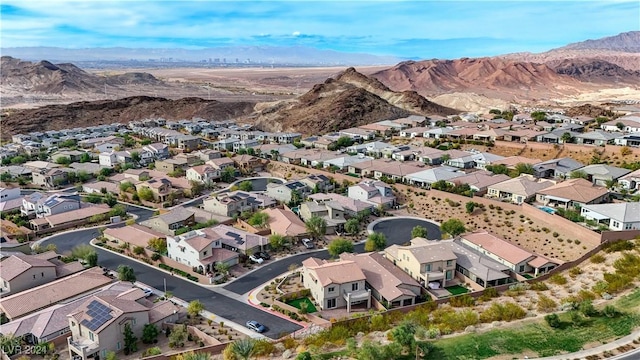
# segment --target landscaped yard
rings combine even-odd
[[[469,292],[470,291],[466,288],[462,286],[458,285],[453,285],[455,286],[446,287],[445,289],[450,292],[453,296],[464,294]]]
[[[534,277],[534,276],[524,273],[526,274],[523,274],[521,275],[527,279],[533,279]]]
[[[309,300],[311,299],[304,297],[306,298],[301,298],[285,302],[287,303],[287,304],[295,307],[299,309],[303,308],[302,307],[301,303],[306,303],[307,305],[307,313],[313,313],[317,312],[317,310],[313,303]]]

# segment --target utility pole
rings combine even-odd
[[[164,288],[164,292],[166,298],[167,289],[166,282],[166,278],[163,278]]]

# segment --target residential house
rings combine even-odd
[[[511,156],[499,160],[493,161],[491,165],[495,166],[499,165],[503,165],[510,169],[515,169],[517,165],[522,164],[527,164],[532,166],[543,162],[539,159],[533,159],[521,156]]]
[[[53,215],[64,213],[75,210],[80,209],[81,205],[80,197],[78,193],[56,193],[43,198],[36,203],[36,217],[41,218]]]
[[[323,163],[323,168],[328,169],[333,169],[339,171],[346,171],[350,167],[355,165],[359,163],[368,162],[374,159],[374,158],[366,156],[363,154],[358,154],[357,156],[345,155],[326,160]]]
[[[188,168],[186,171],[186,176],[187,180],[196,182],[210,186],[215,182],[215,180],[219,179],[221,174],[219,169],[215,169],[213,166],[205,164]]]
[[[388,208],[395,206],[396,198],[392,191],[391,186],[381,181],[365,180],[357,184],[349,187],[347,195],[350,198],[358,200],[372,204],[377,207]]]
[[[40,186],[47,188],[54,188],[58,186],[66,184],[68,181],[68,171],[64,169],[55,168],[48,170],[44,170],[41,172],[32,172],[32,184]]]
[[[486,231],[480,231],[465,234],[460,237],[460,243],[479,252],[497,262],[506,266],[515,273],[522,274],[528,273],[537,276],[549,272],[563,263],[559,260],[553,259],[538,255],[498,237]]]
[[[312,191],[312,189],[302,182],[297,180],[292,180],[282,184],[274,183],[268,183],[267,186],[266,195],[267,195],[279,201],[286,203],[291,202],[295,198],[302,200],[306,198]]]
[[[376,133],[375,131],[355,127],[357,128],[351,128],[340,130],[339,133],[340,136],[347,136],[356,141],[362,140],[366,141],[374,139]]]
[[[627,174],[623,176],[618,179],[618,183],[625,189],[631,192],[635,192],[636,190],[640,190],[640,169]]]
[[[169,138],[169,145],[172,145],[184,151],[189,152],[194,151],[198,149],[201,143],[201,138],[196,136],[190,135],[180,134]]]
[[[593,220],[601,224],[608,226],[610,230],[616,231],[627,230],[640,230],[640,202],[623,202],[625,203],[602,204],[586,205],[581,208],[581,215],[587,220]]]
[[[567,178],[574,171],[580,168],[584,167],[584,164],[570,158],[561,158],[557,159],[553,159],[549,160],[533,165],[534,175],[539,178]]]
[[[142,149],[147,152],[153,154],[154,158],[157,160],[162,160],[168,158],[170,155],[169,148],[166,144],[160,143],[151,143],[153,144],[144,145]]]
[[[601,129],[606,131],[613,132],[623,132],[627,133],[634,132],[640,132],[640,114],[636,113],[637,114],[629,114],[614,120],[601,124]]]
[[[235,167],[243,173],[248,174],[259,172],[264,170],[266,160],[261,159],[251,155],[246,154],[242,155],[237,155],[231,158],[235,165]]]
[[[302,261],[303,268],[301,274],[301,279],[304,287],[310,290],[312,296],[320,309],[325,310],[346,307],[347,312],[351,312],[352,306],[359,304],[365,305],[367,309],[371,307],[371,290],[365,287],[366,278],[363,272],[355,261],[338,261],[330,262],[312,257]]]
[[[127,244],[133,246],[149,247],[149,240],[154,239],[166,239],[166,234],[138,224],[134,224],[121,227],[112,227],[104,229],[103,235],[106,239],[119,244]]]
[[[522,174],[521,176],[495,184],[488,187],[487,197],[496,198],[502,201],[508,201],[517,204],[521,204],[530,200],[533,199],[538,192],[546,188],[553,186],[555,183],[549,180],[539,179],[527,174]]]
[[[326,223],[326,234],[333,234],[337,232],[342,232],[346,220],[344,216],[344,209],[338,202],[330,201],[324,201],[322,202],[304,202],[300,205],[299,210],[300,217],[306,222],[313,217],[318,217],[324,219]]]
[[[507,175],[501,174],[495,175],[486,171],[477,171],[467,174],[463,174],[460,176],[447,180],[450,184],[461,186],[459,185],[467,184],[475,196],[484,196],[488,192],[488,188],[496,184],[506,181],[511,178]]]
[[[615,138],[614,141],[615,145],[624,146],[636,147],[640,147],[640,132],[638,132],[634,133],[626,134],[620,137]]]
[[[431,188],[431,185],[439,181],[451,181],[460,177],[465,176],[465,173],[456,168],[447,166],[436,167],[430,168],[406,175],[404,179],[407,183],[425,188]]]
[[[234,162],[234,161],[229,158],[225,156],[224,157],[218,158],[213,159],[206,162],[206,164],[213,166],[216,169],[220,170],[221,172],[228,167],[235,167]]]
[[[448,283],[452,281],[455,276],[457,256],[453,252],[450,247],[440,242],[431,241],[421,238],[416,238],[411,240],[411,246],[403,246],[393,245],[385,250],[385,255],[392,263],[421,284],[426,287],[431,283],[437,282],[440,287],[446,287]]]
[[[609,191],[605,188],[596,186],[588,180],[578,178],[576,179],[570,179],[556,184],[540,191],[536,195],[536,201],[546,206],[560,207],[566,209],[578,208],[588,204],[598,204],[608,201]]]
[[[318,203],[322,203],[331,201],[339,204],[343,208],[345,216],[354,217],[361,215],[369,214],[374,212],[376,208],[373,204],[350,198],[346,196],[334,193],[317,193],[309,196],[309,199]]]
[[[166,178],[154,178],[135,184],[136,190],[137,192],[144,188],[150,189],[152,192],[154,201],[161,202],[166,202],[169,198],[170,194],[174,193],[171,181]]]
[[[169,158],[162,160],[155,160],[155,169],[162,172],[167,173],[172,173],[178,171],[185,171],[190,167],[189,161],[185,158],[173,157],[175,158]]]
[[[472,168],[476,166],[475,158],[472,156],[476,154],[474,154],[469,152],[457,150],[451,150],[446,152],[447,157],[444,162],[447,165],[453,167],[464,169],[468,169]]]
[[[0,188],[0,213],[7,213],[20,211],[23,202],[22,200],[23,198],[20,191],[20,188]]]
[[[215,267],[217,263],[225,263],[232,266],[238,263],[239,256],[237,252],[224,248],[220,234],[212,228],[206,228],[204,229],[196,230],[180,235],[167,237],[167,246],[169,258],[185,265],[193,267],[196,271],[204,274],[216,272]]]
[[[593,164],[577,169],[576,172],[586,173],[588,180],[592,181],[594,185],[601,186],[605,186],[613,184],[619,178],[631,172],[631,170],[608,165],[604,164]]]
[[[5,297],[55,280],[62,277],[66,276],[84,269],[83,265],[76,261],[67,264],[58,260],[59,255],[54,252],[50,251],[44,253],[33,255],[28,255],[20,253],[15,254],[3,259],[0,263],[2,270],[0,274],[0,296]]]
[[[111,283],[113,280],[104,274],[104,270],[98,267],[94,267],[86,270],[77,272],[68,276],[45,283],[39,286],[18,292],[0,299],[0,312],[4,314],[10,320],[14,320],[20,318],[64,301],[76,298],[82,295]]]
[[[0,187],[0,202],[5,202],[11,200],[17,199],[21,197],[21,189],[19,188],[8,188]]]
[[[40,218],[32,219],[29,223],[31,228],[37,232],[44,231],[48,229],[64,229],[73,226],[81,225],[86,223],[93,217],[108,214],[111,210],[107,205],[101,204],[87,207],[82,207],[78,209],[65,212]]]
[[[263,236],[250,233],[231,226],[221,224],[214,227],[205,229],[206,230],[210,230],[216,232],[222,244],[222,248],[243,254],[248,256],[259,251],[264,251],[269,244],[268,238]]]
[[[236,138],[224,138],[212,143],[213,149],[217,151],[232,151],[234,147],[234,144],[240,142],[240,140]]]
[[[617,138],[622,137],[622,134],[608,132],[599,130],[592,131],[575,135],[574,137],[577,144],[591,145],[602,146],[609,144],[613,144]]]
[[[160,328],[164,322],[175,322],[178,318],[179,308],[168,300],[162,300],[156,303],[146,300],[144,291],[138,288],[134,288],[120,294],[109,294],[102,292],[87,298],[81,306],[67,316],[71,335],[67,340],[69,355],[70,359],[86,360],[91,359],[106,358],[108,352],[120,352],[125,346],[125,327],[130,327],[135,337],[142,337],[144,326],[148,324],[153,324]]]
[[[261,211],[263,213],[268,215],[268,225],[271,230],[271,234],[277,234],[285,236],[292,239],[299,239],[307,235],[308,232],[305,224],[297,215],[287,208],[268,208]]]
[[[190,226],[195,224],[194,212],[180,206],[181,207],[176,207],[167,213],[161,214],[143,222],[141,224],[167,235],[173,235],[175,231],[181,228]]]
[[[334,190],[335,186],[332,182],[330,178],[325,175],[321,174],[312,174],[298,180],[308,186],[314,193],[321,192],[329,192]]]
[[[211,149],[201,149],[203,150],[199,150],[192,153],[190,154],[194,155],[198,157],[200,161],[206,162],[210,160],[217,159],[222,157],[222,153],[218,151]]]
[[[52,160],[57,163],[59,159],[66,158],[70,159],[70,163],[73,162],[80,162],[81,160],[82,155],[87,153],[88,152],[77,150],[62,150],[54,153],[50,155],[51,160]]]
[[[110,167],[114,167],[117,163],[118,165],[118,160],[117,155],[115,151],[111,151],[109,152],[101,152],[98,157],[100,165]]]
[[[251,193],[239,190],[232,192],[227,192],[214,194],[203,201],[203,208],[207,211],[215,214],[229,217],[233,217],[239,215],[243,212],[247,211],[252,212],[261,209],[273,207],[277,204],[276,200],[268,196],[258,193]]]

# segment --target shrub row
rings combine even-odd
[[[272,309],[290,317],[292,319],[298,321],[303,321],[306,319],[304,319],[297,314],[297,313],[283,308],[277,305],[273,305],[272,308]]]
[[[112,251],[114,251],[121,254],[124,254],[125,250],[120,248],[116,248],[111,246],[107,244],[98,242],[96,245]]]
[[[167,270],[177,274],[195,282],[198,282],[199,280],[197,277],[190,274],[182,270],[174,268],[168,265],[162,263],[158,265],[161,269]]]

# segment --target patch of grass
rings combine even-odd
[[[617,302],[617,308],[622,311],[627,311],[638,312],[640,305],[640,289],[636,289],[636,290],[629,294],[621,298]]]
[[[469,292],[470,291],[466,288],[462,286],[458,285],[453,285],[455,286],[446,287],[444,288],[448,291],[454,296],[464,294]]]
[[[307,305],[307,313],[313,313],[317,312],[317,310],[313,303],[307,298],[301,298],[292,300],[286,302],[286,304],[293,306],[299,309],[303,308],[302,307],[301,303],[306,303]]]

